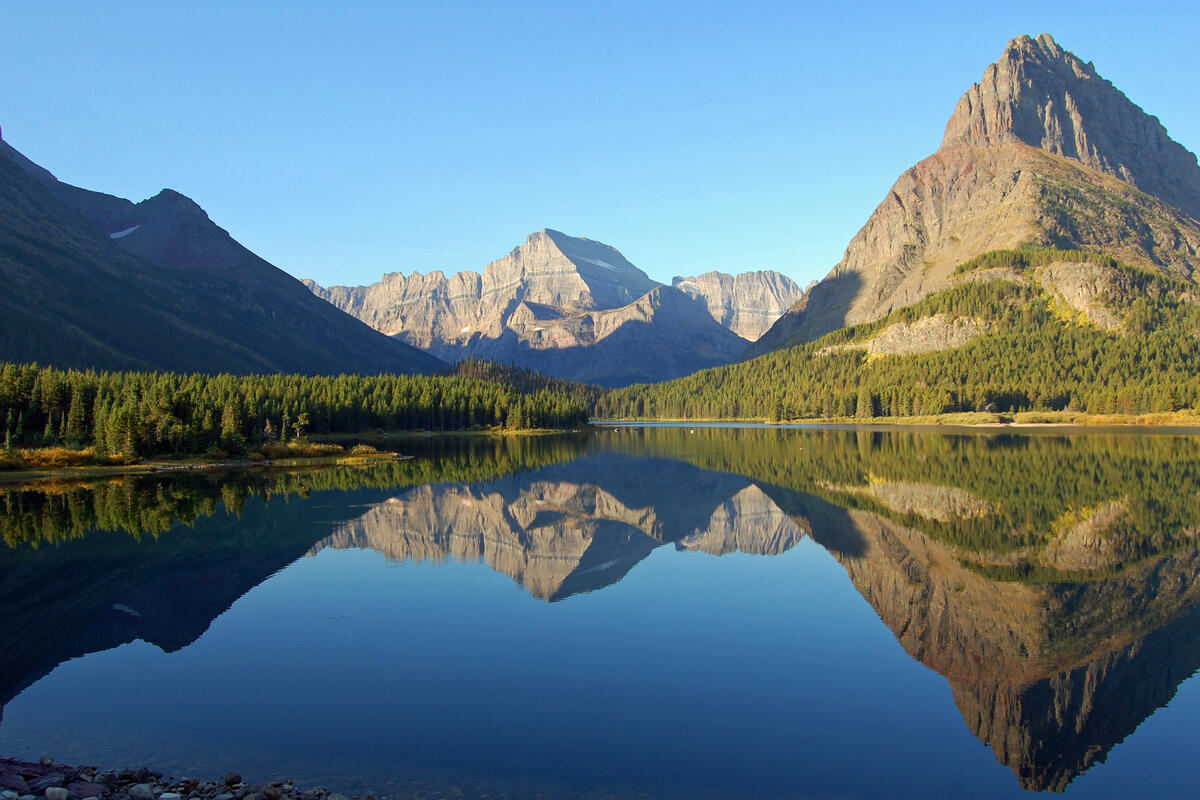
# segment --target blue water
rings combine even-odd
[[[618,580],[549,602],[479,559],[391,560],[371,548],[328,546],[294,558],[235,599],[197,638],[171,653],[140,639],[64,660],[3,706],[0,746],[3,755],[115,766],[145,763],[174,775],[215,776],[233,768],[258,781],[284,776],[349,792],[404,797],[415,791],[462,791],[468,796],[573,796],[881,798],[999,798],[1025,795],[1013,773],[968,727],[945,677],[908,654],[832,553],[806,535],[778,555],[711,554],[658,545]],[[1194,790],[1191,758],[1200,742],[1200,696],[1193,678],[1180,683],[1175,699],[1069,785],[1069,797],[1189,796]],[[337,492],[334,505],[321,493],[266,505],[252,498],[239,517],[219,516],[225,527],[245,521],[247,538],[276,525],[290,525],[314,541],[341,529],[334,506],[352,518],[391,497],[410,500],[419,487]],[[511,500],[541,483],[564,486],[562,469],[586,475],[592,452],[564,467],[538,467],[490,483],[440,484],[433,491],[495,491]],[[173,530],[143,545],[153,551],[177,536],[206,534],[203,519],[187,534]],[[184,593],[199,591],[183,573],[165,582]],[[678,504],[677,485],[661,490]]]

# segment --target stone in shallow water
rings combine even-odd
[[[159,796],[159,800],[182,800],[182,796],[180,794],[173,792],[165,792]]]
[[[128,793],[132,800],[155,800],[155,796],[151,785],[147,783],[140,783],[132,786],[128,789]]]
[[[224,779],[227,786],[233,786],[242,782],[242,777],[238,773],[230,771],[226,774]]]
[[[63,787],[50,787],[45,790],[45,796],[46,800],[68,800],[70,795],[68,790]]]
[[[29,782],[29,793],[36,795],[44,793],[46,789],[54,787],[61,787],[66,779],[65,774],[60,772],[52,772]]]
[[[24,777],[16,773],[0,772],[0,789],[15,792],[18,797],[24,795],[29,794],[30,790]]]

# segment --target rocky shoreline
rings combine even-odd
[[[301,790],[289,781],[278,781],[263,785],[248,784],[238,773],[230,772],[219,780],[165,777],[159,772],[145,768],[114,770],[102,770],[90,766],[70,767],[45,758],[36,763],[0,758],[0,800],[352,800],[344,795],[321,788]],[[367,795],[361,800],[376,800],[373,796]]]

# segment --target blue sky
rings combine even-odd
[[[1195,55],[1200,16],[1195,4],[1006,3],[586,3],[49,3],[0,0],[0,123],[6,140],[65,181],[137,200],[170,186],[192,197],[239,240],[291,274],[328,283],[370,283],[385,271],[480,269],[544,226],[609,243],[658,280],[709,270],[777,269],[803,282],[824,276],[901,171],[935,150],[957,98],[1016,34],[1048,31],[1165,124],[1172,136],[1193,151],[1200,149],[1200,94]]]

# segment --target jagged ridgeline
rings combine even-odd
[[[273,438],[299,437],[309,433],[357,433],[373,430],[456,430],[502,426],[509,428],[573,428],[588,422],[583,403],[546,390],[524,393],[501,383],[464,377],[399,375],[316,377],[288,375],[219,375],[72,371],[8,364],[0,368],[0,421],[5,451],[19,446],[93,448],[100,454],[118,454],[127,460],[151,455],[213,452],[242,453]]]
[[[548,229],[534,233],[506,256],[487,265],[481,272],[388,274],[372,286],[322,286],[306,281],[314,293],[376,329],[451,362],[474,357],[514,364],[559,378],[608,386],[669,379],[734,360],[803,293],[788,277],[767,270],[731,275],[713,272],[691,277],[676,277],[670,286],[653,281],[612,246]]]
[[[701,373],[669,385],[614,393],[597,407],[601,415],[760,418],[905,416],[959,411],[1044,409],[1137,413],[1196,408],[1200,293],[1194,277],[1200,258],[1200,171],[1195,156],[1170,139],[1163,127],[1081,60],[1044,35],[1017,37],[958,104],[938,151],[903,174],[849,245],[841,262],[747,351],[758,360]]]

